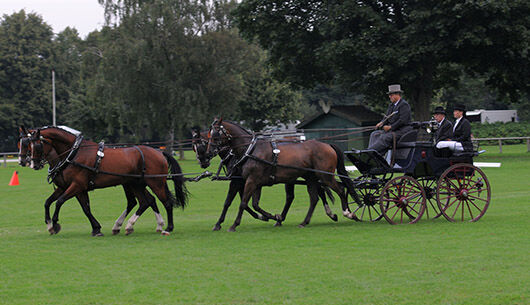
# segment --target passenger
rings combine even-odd
[[[369,143],[368,149],[375,149],[379,154],[384,155],[388,149],[392,148],[394,140],[397,142],[401,136],[412,129],[410,125],[411,119],[411,110],[410,105],[400,96],[403,92],[399,84],[394,85],[389,85],[387,93],[391,102],[392,102],[388,107],[385,119],[377,124],[376,128],[382,128],[382,130],[377,130],[371,133]]]
[[[465,117],[465,105],[459,104],[454,106],[454,111],[453,113],[456,120],[454,124],[453,130],[453,134],[452,138],[445,141],[438,142],[436,146],[438,149],[447,148],[451,149],[453,151],[472,151],[473,149],[471,138],[471,126],[469,121]]]
[[[440,106],[435,108],[434,115],[435,120],[438,124],[438,128],[434,135],[435,143],[442,141],[450,141],[453,137],[453,125],[446,117],[444,108]]]

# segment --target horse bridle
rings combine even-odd
[[[224,147],[228,145],[228,144],[232,139],[232,137],[228,130],[221,124],[219,124],[216,120],[211,126],[210,130],[208,134],[208,141],[207,152],[210,151],[211,153],[210,154],[212,157],[218,154],[221,149],[219,148],[221,147],[225,148]],[[219,141],[219,143],[216,142],[218,141],[214,141],[214,138],[218,137],[222,139],[222,136],[224,136],[226,140],[223,142]],[[219,134],[219,136],[215,135],[212,131],[214,131]]]

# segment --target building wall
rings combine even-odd
[[[517,116],[517,111],[515,110],[486,110],[481,113],[481,122],[483,123],[506,122],[514,122],[518,121]]]
[[[336,144],[343,150],[360,149],[365,149],[368,145],[369,133],[348,135],[343,137],[330,139],[323,139],[321,138],[352,132],[343,130],[341,131],[325,131],[305,132],[306,138],[309,139],[318,139],[323,142]],[[351,128],[360,127],[355,123],[332,114],[329,113],[314,120],[302,128],[305,129],[328,129],[333,128],[337,129],[344,128]]]

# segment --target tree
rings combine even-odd
[[[328,1],[312,1],[244,0],[235,11],[236,21],[241,32],[247,39],[255,40],[270,53],[278,78],[303,87],[312,87],[316,82],[327,85],[340,84],[352,90],[380,100],[384,94],[387,84],[401,83],[415,111],[415,119],[428,119],[431,99],[436,90],[453,85],[458,81],[462,65],[467,73],[487,76],[487,84],[516,99],[522,94],[530,93],[529,54],[530,2],[521,0],[483,1],[431,0],[423,1],[374,1],[370,0]]]
[[[0,143],[1,149],[15,149],[15,138],[18,134],[18,125],[23,124],[27,126],[37,126],[48,125],[52,123],[51,94],[52,40],[53,34],[50,26],[45,23],[40,16],[32,13],[28,14],[23,10],[11,15],[4,15],[0,20],[0,137],[4,140]]]

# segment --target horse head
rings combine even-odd
[[[225,128],[224,123],[222,118],[218,119],[216,118],[212,124],[208,133],[208,141],[207,145],[206,154],[212,158],[217,155],[220,151],[229,147],[232,137],[229,131]]]
[[[20,126],[19,130],[19,134],[18,149],[19,149],[18,156],[19,165],[25,167],[30,163],[30,143],[29,139],[30,135],[29,131],[23,126]]]
[[[209,167],[211,158],[207,153],[208,140],[207,139],[207,133],[205,132],[201,133],[199,129],[192,129],[192,146],[195,153],[198,161],[201,167],[201,168],[205,168]]]
[[[40,132],[42,130],[38,129],[30,132],[30,136],[27,138],[29,143],[29,151],[28,155],[30,156],[30,168],[37,170],[42,169],[47,161],[49,155],[53,148],[49,140],[42,136]]]

